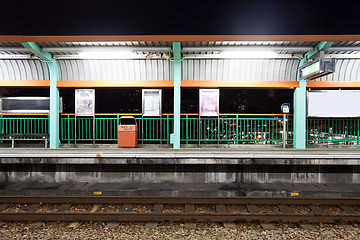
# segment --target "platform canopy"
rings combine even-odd
[[[172,51],[172,42],[177,41],[182,42],[182,57],[186,59],[202,58],[209,59],[256,58],[300,58],[307,52],[314,50],[314,48],[321,41],[334,41],[334,44],[328,49],[324,51],[325,57],[339,58],[359,58],[360,46],[360,35],[250,35],[210,36],[199,35],[201,36],[177,36],[172,36],[0,36],[0,59],[14,58],[17,59],[32,59],[36,58],[30,51],[22,46],[21,42],[36,42],[44,52],[48,52],[53,55],[54,59],[144,59],[155,59],[163,57],[168,58]]]

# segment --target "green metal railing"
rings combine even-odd
[[[186,143],[197,142],[227,142],[237,144],[240,142],[269,142],[282,141],[282,118],[275,117],[257,118],[246,118],[237,116],[233,117],[209,118],[201,118],[199,123],[199,117],[190,117],[186,115],[181,121],[182,130],[181,135],[181,141]]]
[[[269,143],[276,142],[281,142],[283,138],[282,134],[283,120],[281,116],[267,116],[261,117],[255,116],[245,116],[234,114],[223,115],[219,118],[204,117],[199,120],[198,114],[185,114],[181,116],[181,142],[187,144],[200,142],[201,143],[229,143],[233,144],[263,142]],[[355,144],[360,145],[360,118],[307,118],[306,144],[327,144],[331,143],[346,144]],[[4,136],[0,136],[0,140],[10,140],[3,135],[15,133],[34,134],[49,133],[49,119],[48,115],[0,115],[0,133]],[[138,140],[147,143],[159,143],[170,144],[170,135],[173,131],[173,116],[169,114],[164,114],[162,118],[150,117],[142,118],[138,115],[136,118],[138,125]],[[97,115],[95,119],[95,141],[100,142],[117,142],[117,127],[119,124],[120,114],[107,115]],[[60,139],[62,143],[74,143],[75,119],[73,115],[61,115],[60,124]],[[77,141],[90,142],[94,139],[93,132],[93,117],[77,117]],[[292,142],[292,116],[287,117],[287,142]],[[37,138],[26,137],[17,139],[32,140],[38,140]],[[144,131],[142,131],[142,123],[144,126]]]
[[[232,114],[235,116],[224,116],[219,118],[201,118],[199,123],[199,117],[195,115],[182,115],[181,120],[181,141],[186,144],[202,142],[205,143],[223,142],[237,144],[241,142],[275,142],[282,141],[282,124],[283,119],[280,117],[265,117],[259,118],[249,117],[245,118]],[[170,137],[173,127],[173,116],[169,115],[165,115],[161,118],[157,117],[136,118],[138,125],[138,140],[147,143],[155,142],[170,143]],[[117,141],[117,127],[119,123],[120,115],[111,115],[107,116],[96,116],[95,121],[95,141]],[[93,117],[77,117],[77,141],[91,141],[94,139],[93,132]],[[60,137],[62,142],[70,143],[74,141],[75,131],[75,117],[70,115],[61,116],[60,126]],[[287,120],[289,132],[288,141],[291,141],[292,123],[291,117]]]
[[[20,116],[12,115],[0,115],[0,130],[1,134],[0,136],[0,140],[9,140],[9,138],[3,135],[10,134],[49,134],[49,115],[37,115],[33,116],[25,115]],[[33,140],[39,140],[39,138],[33,137],[17,137],[14,139]]]
[[[307,118],[307,144],[333,143],[344,144],[355,144],[359,145],[360,123],[360,119],[358,118],[322,118]]]

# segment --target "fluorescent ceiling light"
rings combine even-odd
[[[81,52],[76,56],[82,59],[128,59],[137,58],[140,56],[130,51],[111,52],[107,51],[103,52],[97,51],[88,51],[84,52]],[[75,56],[74,56],[75,58],[77,57]]]
[[[235,51],[227,52],[226,51],[216,54],[184,54],[184,58],[187,59],[279,59],[297,59],[302,58],[302,54],[278,54],[272,51]]]
[[[229,52],[225,51],[222,53],[220,53],[222,56],[226,58],[227,57],[232,58],[236,57],[243,58],[268,58],[275,57],[277,54],[275,52],[271,51],[233,51]]]
[[[30,54],[18,55],[14,55],[0,54],[0,59],[37,59],[36,57],[32,57]]]

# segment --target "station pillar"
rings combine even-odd
[[[306,147],[306,84],[307,84],[306,80],[300,80],[299,83],[299,87],[295,89],[294,96],[294,115],[293,122],[294,126],[293,147],[295,149],[305,149]]]
[[[59,73],[57,61],[53,60],[52,61],[46,62],[48,66],[49,70],[50,80],[50,122],[49,126],[50,142],[50,148],[59,148],[59,142],[60,144],[59,135],[59,125],[60,127],[59,120],[60,117],[59,112],[59,102],[60,100],[59,91],[57,87],[57,82],[59,79]]]
[[[173,148],[176,149],[180,149],[180,134],[181,132],[180,125],[181,99],[181,71],[182,73],[181,64],[181,43],[179,42],[173,42],[174,66],[174,123],[173,144]]]

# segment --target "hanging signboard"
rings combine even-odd
[[[95,89],[76,89],[75,92],[75,115],[78,116],[94,116],[95,114]]]
[[[219,116],[219,89],[200,89],[199,94],[199,108],[200,116]]]
[[[330,58],[320,58],[318,59],[313,61],[301,67],[300,68],[300,79],[304,79],[311,80],[319,78],[329,74],[333,73],[335,68],[335,60]]]
[[[145,116],[160,116],[161,118],[162,111],[161,100],[162,90],[160,89],[143,89],[142,92],[142,115]]]

